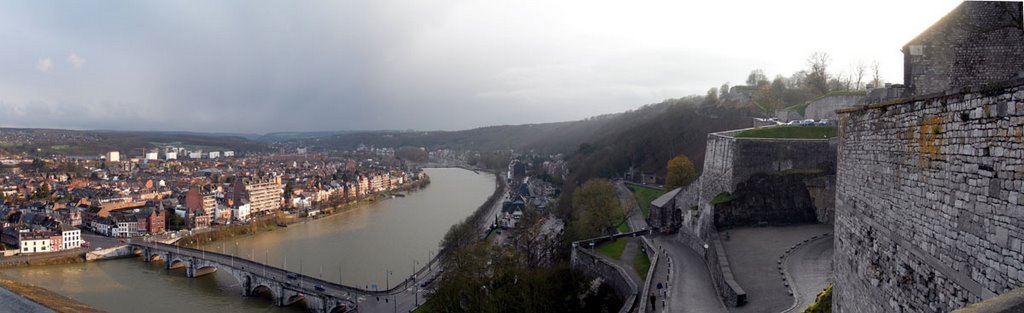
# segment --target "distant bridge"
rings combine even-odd
[[[404,283],[386,291],[371,291],[322,280],[235,256],[185,247],[153,242],[132,242],[128,244],[134,253],[142,256],[147,263],[156,260],[163,260],[167,269],[185,268],[187,277],[197,277],[220,270],[227,272],[239,281],[242,291],[242,296],[251,296],[268,290],[276,306],[288,306],[304,300],[309,311],[322,313],[349,312],[357,311],[360,296],[379,296],[388,294],[392,291],[403,287]]]

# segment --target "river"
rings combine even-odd
[[[459,169],[425,169],[432,181],[428,187],[401,197],[366,204],[339,214],[255,235],[209,244],[205,248],[280,266],[312,276],[371,289],[375,283],[381,289],[410,276],[416,265],[421,266],[436,253],[440,241],[451,226],[467,217],[486,200],[496,187],[494,175]],[[11,269],[0,271],[11,278],[40,286],[103,310],[114,312],[279,312],[304,311],[300,306],[278,308],[265,299],[242,298],[238,282],[228,274],[220,272],[196,278],[186,278],[182,269],[164,271],[161,263],[153,264],[142,262],[140,258],[133,258],[67,265]]]

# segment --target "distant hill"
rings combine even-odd
[[[632,166],[646,172],[664,173],[666,161],[678,153],[688,155],[699,168],[703,161],[705,138],[708,133],[751,126],[751,111],[721,106],[701,106],[702,96],[668,100],[620,113],[597,116],[577,121],[534,124],[492,126],[460,131],[356,131],[282,132],[263,135],[172,132],[87,131],[72,130],[0,128],[0,149],[10,152],[29,152],[39,155],[59,154],[70,155],[98,155],[111,150],[136,153],[142,148],[148,149],[165,145],[181,146],[207,150],[266,151],[271,148],[312,147],[328,150],[350,150],[362,145],[382,147],[424,147],[431,150],[442,149],[489,151],[510,150],[526,153],[552,154],[561,153],[566,154],[575,178],[612,177]]]
[[[509,150],[546,154],[565,153],[579,164],[572,170],[585,172],[587,177],[594,176],[610,177],[633,165],[644,171],[663,173],[665,164],[672,156],[682,153],[688,155],[697,165],[702,163],[705,139],[708,133],[751,126],[750,111],[717,106],[701,107],[702,96],[680,99],[673,99],[621,113],[603,115],[577,121],[535,124],[492,126],[460,131],[396,131],[342,132],[325,134],[307,133],[287,133],[273,136],[278,144],[286,146],[303,146],[329,149],[350,150],[362,145],[371,145],[379,147],[395,147],[410,146],[431,149],[477,150],[482,151]],[[581,152],[580,147],[585,144],[587,148]]]
[[[0,128],[0,150],[8,152],[24,152],[36,155],[45,155],[56,154],[76,156],[98,155],[110,151],[120,151],[134,155],[141,154],[140,149],[150,149],[166,145],[180,146],[206,150],[231,150],[241,152],[268,150],[266,145],[240,136],[181,132],[141,132],[119,131],[93,131],[49,129]]]

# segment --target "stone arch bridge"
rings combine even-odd
[[[242,291],[242,296],[251,296],[263,292],[269,292],[274,304],[278,306],[288,306],[304,300],[308,311],[323,313],[346,312],[357,312],[359,296],[376,296],[389,295],[391,291],[372,291],[334,283],[230,255],[155,242],[133,242],[128,244],[134,254],[142,256],[144,261],[162,260],[167,269],[185,268],[186,277],[196,277],[219,271],[227,272],[239,281]]]

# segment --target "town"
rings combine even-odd
[[[246,223],[279,215],[301,217],[312,217],[331,212],[337,206],[390,194],[397,194],[429,181],[421,169],[394,157],[394,153],[385,149],[364,149],[333,155],[309,153],[301,147],[292,153],[252,153],[236,155],[233,151],[198,152],[175,147],[137,153],[111,151],[101,156],[86,158],[57,157],[48,159],[30,158],[23,155],[0,155],[0,194],[4,256],[36,254],[93,248],[102,241],[107,248],[116,243],[102,238],[177,237],[179,232],[203,232],[219,226]]]

